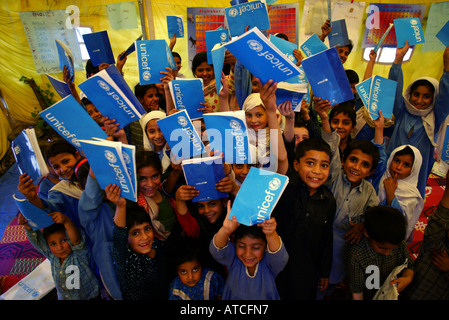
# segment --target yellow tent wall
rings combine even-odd
[[[24,11],[64,10],[70,5],[77,5],[80,10],[80,25],[87,25],[92,27],[94,32],[107,30],[115,56],[127,48],[141,33],[141,24],[139,11],[139,1],[134,1],[137,13],[138,25],[137,29],[127,29],[113,30],[109,22],[106,5],[121,2],[131,2],[126,0],[119,1],[105,0],[90,1],[84,0],[2,0],[0,10],[0,63],[1,69],[0,88],[10,114],[14,121],[32,124],[35,119],[31,115],[35,110],[40,111],[40,106],[30,86],[20,81],[21,76],[34,79],[37,84],[46,90],[48,81],[45,75],[38,75],[35,70],[33,60],[19,15]],[[153,33],[155,39],[164,39],[168,42],[165,15],[182,15],[187,29],[187,7],[226,7],[230,6],[230,0],[186,0],[155,1],[143,0],[140,1],[145,8],[144,13],[152,13],[152,19],[146,19],[147,26],[146,30],[151,40]],[[442,51],[421,53],[421,46],[417,46],[410,62],[404,63],[404,80],[413,79],[419,76],[429,76],[439,79],[442,74]],[[0,159],[2,159],[11,146],[7,136],[11,134],[12,129],[4,113],[0,112]],[[345,69],[354,69],[362,78],[367,63],[362,60],[362,50],[359,46],[354,49],[345,65]],[[124,68],[126,80],[132,89],[138,81],[136,55],[130,55]],[[175,49],[183,58],[183,65],[181,72],[188,76],[192,75],[188,69],[187,38],[178,39]],[[428,13],[431,3],[444,1],[383,1],[379,0],[374,3],[427,4],[427,11],[422,22],[425,29]],[[304,0],[295,1],[289,0],[279,0],[274,4],[298,3],[299,7],[298,23],[300,27],[303,13]],[[383,76],[387,76],[390,65],[375,64],[374,73]],[[78,85],[86,79],[84,71],[77,71],[74,84]],[[363,38],[364,25],[367,14],[365,12],[359,38]],[[62,80],[62,73],[53,75]],[[366,8],[371,2],[365,1]],[[55,92],[55,98],[57,101],[59,97]]]

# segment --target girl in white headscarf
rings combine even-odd
[[[165,118],[166,116],[165,112],[156,110],[146,113],[140,120],[140,124],[144,133],[143,138],[143,144],[144,150],[153,151],[157,152],[162,163],[163,173],[170,167],[171,160],[170,159],[170,150],[166,141],[158,125],[157,124],[157,120]]]
[[[401,211],[404,215],[407,221],[407,227],[406,240],[411,241],[413,237],[413,232],[415,225],[418,220],[424,206],[424,200],[417,187],[419,179],[419,175],[422,163],[422,157],[420,151],[415,147],[411,145],[403,145],[393,150],[388,160],[385,171],[380,180],[378,194],[379,204],[394,207]]]

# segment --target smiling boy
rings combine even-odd
[[[277,230],[283,240],[289,256],[289,260],[283,271],[277,276],[276,283],[281,299],[296,300],[315,300],[318,287],[326,289],[332,262],[332,222],[334,218],[336,207],[336,203],[332,194],[324,185],[328,177],[331,155],[330,146],[322,138],[310,138],[298,143],[293,166],[288,167],[287,175],[290,181],[272,214],[277,222]],[[285,140],[286,149],[290,152],[294,151],[295,145],[294,137],[291,141]]]

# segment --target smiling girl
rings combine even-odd
[[[397,49],[395,60],[390,70],[389,79],[397,81],[397,86],[396,97],[393,112],[395,119],[394,131],[386,148],[386,154],[390,155],[395,148],[404,145],[412,145],[419,149],[423,160],[418,180],[418,189],[424,199],[427,180],[434,163],[434,152],[437,145],[435,142],[439,128],[449,113],[447,106],[449,102],[449,48],[445,49],[443,55],[443,74],[439,83],[436,79],[429,77],[422,77],[413,81],[402,95],[403,85],[402,61],[409,48],[407,41],[405,47]]]

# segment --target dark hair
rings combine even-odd
[[[319,137],[311,137],[313,138],[306,139],[297,144],[297,148],[296,146],[295,160],[299,161],[301,157],[303,157],[307,151],[314,150],[316,151],[320,151],[325,152],[331,159],[332,154],[331,149],[328,143],[321,138]]]
[[[84,97],[81,99],[81,101],[84,105],[93,104],[88,98]]]
[[[192,261],[197,260],[202,265],[204,261],[204,254],[201,249],[201,241],[197,238],[188,237],[184,237],[178,241],[173,247],[173,254],[171,254],[171,260],[174,266],[177,267],[181,264]]]
[[[92,75],[90,74],[95,74],[99,72],[99,66],[94,66],[90,58],[86,63],[85,69],[86,71],[86,78],[88,78]]]
[[[345,72],[347,76],[348,80],[350,84],[357,83],[359,83],[359,77],[356,71],[350,69],[346,69]]]
[[[178,58],[182,61],[182,59],[179,53],[177,52],[172,52],[173,57],[177,57]]]
[[[161,161],[158,154],[156,152],[152,151],[142,150],[138,150],[136,153],[136,171],[137,171],[144,167],[149,166],[153,167],[157,170],[162,174],[162,166]]]
[[[397,245],[405,239],[407,227],[407,222],[403,214],[398,209],[391,207],[383,206],[378,206],[368,208],[365,213],[365,219],[364,224],[366,232],[369,238],[381,243],[387,243]]]
[[[349,53],[351,53],[353,49],[354,46],[352,40],[348,39],[349,41],[349,43],[344,45],[339,46],[339,47],[343,47],[347,46],[349,49]]]
[[[407,155],[411,155],[414,163],[415,155],[413,151],[409,146],[405,146],[403,149],[399,150],[395,153],[393,157]]]
[[[338,114],[342,113],[350,118],[351,121],[354,127],[356,124],[356,112],[354,108],[355,103],[354,100],[350,100],[339,104],[332,108],[332,109],[329,114],[329,121],[330,121]]]
[[[289,39],[287,35],[283,33],[277,33],[273,35],[280,38],[281,38],[287,41],[289,41]]]
[[[371,141],[367,140],[352,140],[347,146],[344,150],[342,156],[342,160],[346,160],[349,155],[355,150],[359,150],[364,153],[372,157],[373,160],[372,163],[371,171],[374,171],[376,169],[380,159],[380,153],[378,149]]]
[[[64,140],[56,140],[55,142],[49,145],[45,149],[44,153],[44,157],[48,164],[49,158],[50,158],[62,153],[68,153],[74,155],[72,156],[76,156],[77,149],[70,143],[68,141]]]
[[[158,89],[156,85],[154,84],[148,84],[142,85],[138,83],[134,88],[134,92],[135,96],[139,99],[142,99],[145,95],[148,90],[154,88],[158,93]]]
[[[199,65],[200,65],[204,62],[207,62],[207,53],[206,51],[202,51],[202,52],[197,53],[194,57],[192,61],[192,72],[194,76],[195,74],[195,72]],[[212,65],[211,63],[210,65]]]
[[[149,215],[144,208],[140,206],[136,203],[128,200],[126,200],[126,227],[129,229],[136,225],[142,224],[148,222],[152,227],[151,219]]]
[[[410,94],[414,91],[420,86],[424,86],[428,88],[429,88],[433,95],[435,92],[435,88],[432,84],[432,83],[427,80],[423,79],[421,79],[416,81],[411,85],[410,90]]]
[[[42,231],[43,236],[46,241],[49,236],[55,233],[57,233],[61,232],[65,233],[66,229],[65,230],[64,224],[59,223],[56,223],[44,228]]]
[[[233,236],[233,240],[234,242],[246,236],[247,236],[254,239],[260,239],[266,242],[267,242],[265,234],[263,233],[262,228],[256,225],[251,226],[247,226],[242,224],[234,231]]]

